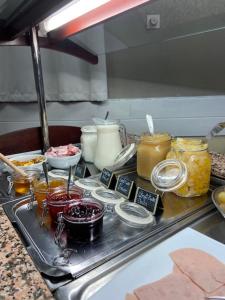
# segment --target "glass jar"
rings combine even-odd
[[[167,154],[170,149],[171,143],[171,136],[167,133],[159,133],[153,135],[145,134],[141,136],[140,142],[137,148],[137,172],[139,176],[145,179],[150,180],[151,173],[156,164],[165,159]]]
[[[35,200],[37,201],[38,209],[39,212],[42,212],[43,206],[43,202],[47,197],[48,194],[56,191],[61,187],[65,188],[66,190],[67,182],[65,179],[61,178],[49,178],[49,185],[47,186],[45,179],[41,179],[40,181],[35,182],[34,186],[34,190]]]
[[[68,192],[65,188],[58,188],[57,191],[49,193],[47,196],[46,201],[47,206],[49,215],[51,216],[52,221],[57,221],[57,217],[58,213],[63,211],[64,207],[74,202],[79,200],[83,197],[83,193],[82,190],[75,187],[71,187]]]
[[[81,144],[82,156],[85,161],[93,163],[94,162],[95,152],[97,141],[97,131],[96,126],[85,126],[81,128],[82,135],[81,136]]]
[[[38,169],[32,168],[34,169],[29,169],[25,170],[27,176],[25,177],[18,173],[14,172],[12,174],[12,180],[14,188],[16,195],[24,195],[29,193],[31,188],[33,188],[34,185],[39,178],[41,173],[39,169]]]
[[[200,139],[178,138],[172,141],[171,150],[167,155],[167,160],[160,163],[153,170],[151,179],[154,186],[161,191],[173,191],[177,195],[183,197],[193,197],[205,194],[209,190],[211,167],[211,157],[208,151],[208,144]]]

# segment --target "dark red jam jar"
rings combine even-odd
[[[64,226],[67,233],[67,239],[74,241],[82,241],[86,242],[88,241],[92,242],[101,235],[102,226],[103,222],[104,210],[104,205],[98,201],[92,199],[88,199],[86,198],[79,201],[74,201],[73,203],[69,204],[64,208],[63,213],[58,215],[58,226],[57,230],[59,233],[60,225],[64,228]]]
[[[66,189],[60,189],[53,193],[48,194],[47,197],[47,204],[48,212],[51,217],[52,221],[56,222],[58,213],[63,212],[64,208],[69,204],[74,202],[75,201],[80,201],[80,200],[83,196],[83,192],[80,188],[73,187],[68,191],[68,193]]]

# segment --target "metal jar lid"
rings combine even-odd
[[[104,203],[105,204],[109,204],[114,205],[121,202],[124,202],[126,199],[122,197],[115,191],[107,189],[103,187],[99,188],[98,188],[91,192],[92,197],[93,197],[98,200]]]
[[[186,165],[181,161],[174,159],[168,159],[160,162],[155,166],[151,174],[151,182],[154,187],[158,190],[165,192],[168,192],[173,191],[179,188],[186,182],[188,174]]]
[[[121,220],[134,227],[143,227],[153,223],[154,219],[152,213],[142,206],[138,204],[130,202],[123,202],[116,204],[115,209],[116,214],[118,215]]]

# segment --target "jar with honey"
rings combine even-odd
[[[151,173],[156,164],[163,160],[165,160],[166,156],[170,149],[171,143],[171,136],[167,133],[156,133],[158,134],[148,135],[150,134],[145,134],[141,136],[140,142],[137,147],[137,172],[139,176],[145,179],[150,180]]]
[[[12,179],[13,185],[15,192],[16,195],[24,195],[28,194],[35,184],[40,177],[40,173],[41,173],[39,169],[31,168],[33,169],[29,169],[25,170],[27,176],[25,177],[18,173],[14,172],[12,174]]]
[[[151,178],[152,183],[158,190],[165,191],[173,191],[177,195],[183,197],[193,197],[205,194],[209,190],[211,167],[211,157],[208,151],[208,144],[200,139],[177,138],[172,141],[171,150],[167,155],[167,159],[157,165],[153,170]]]

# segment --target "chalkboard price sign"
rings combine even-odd
[[[154,215],[159,208],[162,208],[162,204],[160,195],[149,191],[147,191],[139,187],[138,186],[135,197],[135,202],[143,206],[150,211]]]
[[[85,164],[77,164],[76,168],[75,169],[75,177],[80,178],[84,178],[86,173],[86,170],[87,168]]]
[[[134,183],[134,181],[133,181],[127,177],[123,176],[119,176],[116,187],[116,191],[123,195],[124,196],[128,199],[130,196]]]
[[[108,170],[109,169],[104,168],[101,173],[100,180],[108,189],[109,187],[110,186],[113,175],[112,171]]]

